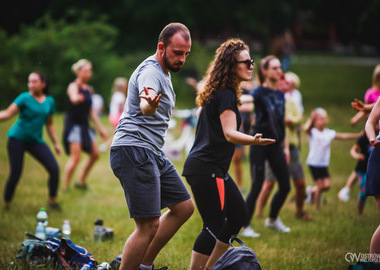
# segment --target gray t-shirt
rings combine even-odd
[[[130,77],[127,97],[123,112],[113,138],[112,146],[135,146],[144,147],[152,150],[157,153],[160,153],[164,143],[164,140],[172,111],[175,105],[175,95],[172,84],[170,73],[166,74],[157,60],[154,55],[149,57],[140,64]],[[151,116],[144,116],[140,108],[140,93],[144,90],[144,86],[153,90],[162,95],[159,106],[155,114]]]

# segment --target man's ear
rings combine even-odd
[[[163,42],[159,42],[158,45],[158,49],[161,53],[162,51],[163,53],[165,46]]]

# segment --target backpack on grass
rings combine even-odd
[[[64,238],[60,239],[51,237],[46,240],[39,239],[33,235],[26,233],[29,238],[23,241],[22,248],[17,254],[16,259],[34,267],[38,267],[46,269],[52,267],[62,267],[66,269],[79,269],[85,264],[92,262],[96,267],[97,263],[90,253],[84,248],[74,244],[71,240]]]
[[[243,241],[233,236],[229,241],[229,243],[232,247],[225,252],[218,260],[213,267],[212,270],[261,270],[261,267],[259,263],[256,255],[254,251],[245,245]],[[241,246],[237,247],[233,246],[232,241],[238,242]]]

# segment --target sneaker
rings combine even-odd
[[[108,145],[107,147],[106,143],[103,143],[99,145],[98,148],[101,153],[103,153],[107,151],[108,149]]]
[[[46,204],[46,208],[53,211],[62,211],[62,209],[60,205],[61,204],[55,203],[54,204],[52,203],[47,202]]]
[[[350,190],[349,188],[345,186],[346,187],[344,187],[339,191],[338,196],[339,199],[344,202],[348,202],[350,197]]]
[[[271,222],[268,217],[265,222],[265,226],[268,228],[270,228],[276,230],[280,232],[288,233],[292,230],[290,228],[285,226],[280,219],[281,218],[277,218],[275,221]]]
[[[306,194],[305,203],[312,204],[313,202],[313,187],[311,186],[307,186],[306,189]]]
[[[256,232],[249,226],[244,228],[243,228],[240,233],[241,236],[246,237],[256,238],[260,236],[261,234]]]
[[[74,185],[75,188],[82,190],[87,190],[88,188],[86,184],[81,184],[78,182],[77,181]]]

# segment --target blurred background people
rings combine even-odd
[[[54,149],[57,154],[61,154],[61,148],[58,142],[55,129],[53,125],[53,115],[56,111],[54,98],[48,94],[48,82],[46,76],[37,72],[32,72],[28,78],[28,85],[29,91],[21,93],[7,109],[0,111],[0,121],[7,120],[19,112],[19,117],[7,133],[8,139],[7,145],[10,168],[10,174],[7,180],[4,192],[4,207],[8,209],[21,175],[23,167],[24,155],[27,152],[43,165],[48,172],[49,176],[48,181],[49,196],[48,198],[47,207],[51,209],[61,209],[56,200],[59,181],[59,168],[55,158],[43,139],[43,126],[45,126],[49,136],[54,145]]]

